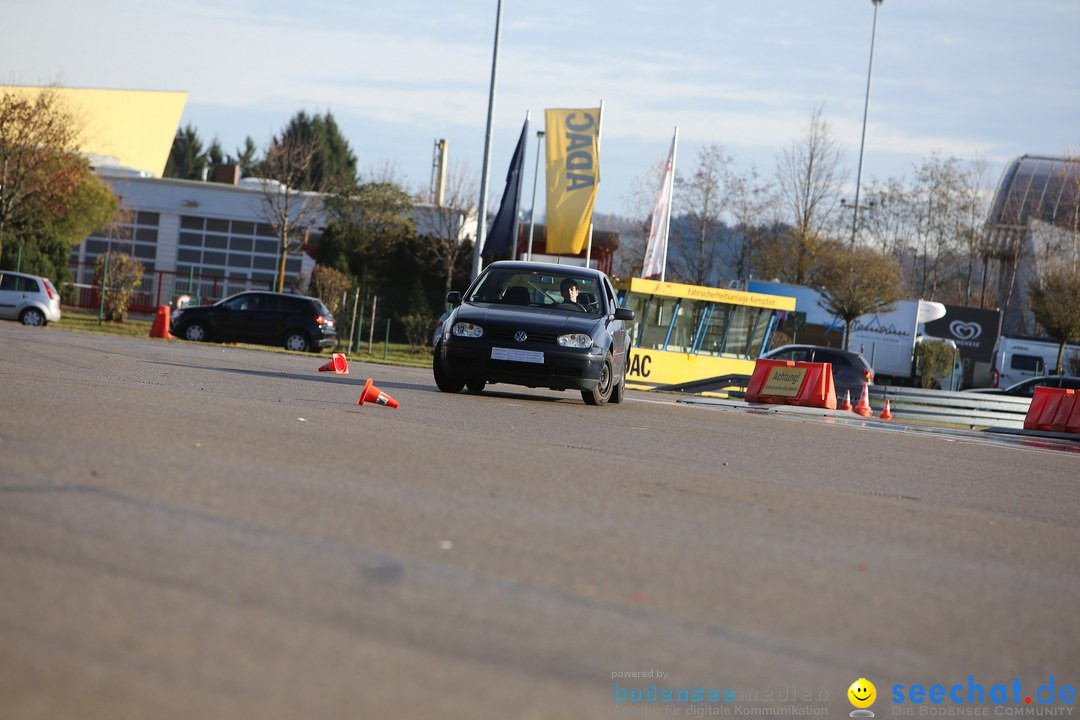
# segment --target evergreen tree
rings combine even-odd
[[[240,167],[241,177],[249,177],[255,174],[260,162],[258,158],[258,149],[253,139],[249,135],[245,139],[244,147],[236,149],[237,163]]]
[[[194,126],[189,124],[184,128],[178,130],[173,142],[164,172],[164,177],[194,180],[201,180],[207,166],[208,156],[203,150],[202,143]]]
[[[218,139],[215,137],[208,152],[209,165],[220,165],[226,163],[226,157],[222,147]]]
[[[313,143],[316,149],[310,168],[299,190],[318,190],[330,192],[356,186],[356,158],[339,129],[332,114],[308,116],[306,112],[300,111],[289,122],[280,136],[273,139],[271,147],[296,143]]]

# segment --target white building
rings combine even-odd
[[[119,198],[121,208],[128,211],[128,221],[116,223],[107,233],[89,236],[73,252],[71,258],[76,284],[91,285],[97,257],[111,249],[127,253],[143,262],[145,274],[136,310],[148,311],[162,304],[169,304],[178,294],[190,294],[202,302],[218,299],[246,289],[273,289],[280,260],[278,234],[268,221],[262,180],[243,180],[237,184],[154,178],[142,172],[101,166],[96,171]],[[285,289],[300,292],[316,261],[297,246],[286,259]],[[309,240],[317,242],[326,221],[320,216],[310,229]]]

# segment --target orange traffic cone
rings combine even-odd
[[[852,411],[864,417],[872,417],[873,411],[869,403],[868,390],[868,386],[866,382],[864,382],[862,391],[857,404]]]
[[[850,390],[845,390],[845,394],[844,399],[842,403],[838,409],[844,411],[852,411],[853,407],[850,400]]]
[[[169,307],[166,305],[162,305],[157,308],[156,316],[149,334],[150,338],[157,338],[168,339],[170,334],[170,318]]]
[[[883,411],[879,416],[880,419],[888,420],[893,419],[893,415],[890,409],[890,402],[887,397],[885,400],[885,406]]]
[[[392,408],[399,408],[399,403],[391,397],[379,390],[373,383],[372,378],[368,378],[365,383],[364,387],[357,404],[361,405],[367,402],[374,402],[378,404]]]
[[[331,361],[318,368],[320,372],[332,371],[338,374],[348,374],[348,363],[345,354],[341,353],[333,353]]]

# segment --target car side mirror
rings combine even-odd
[[[635,319],[635,312],[627,308],[619,307],[615,309],[614,316],[614,320],[631,321]]]
[[[446,302],[451,305],[460,305],[462,298],[460,291],[449,291],[446,296]]]

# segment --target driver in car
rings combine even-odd
[[[579,291],[575,279],[571,278],[567,278],[562,281],[560,287],[564,304],[571,304],[583,311],[586,309],[577,301]]]

